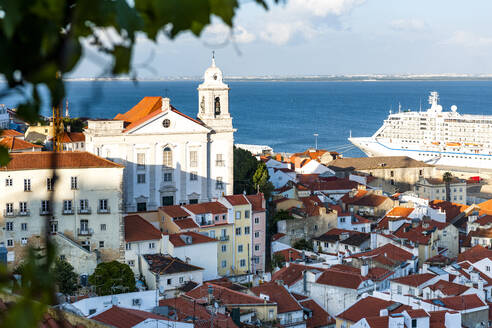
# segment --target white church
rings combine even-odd
[[[118,114],[113,120],[89,120],[87,129],[84,131],[87,151],[124,165],[124,212],[156,210],[160,206],[176,204],[186,204],[212,200],[222,195],[229,195],[233,193],[233,158],[234,130],[229,110],[228,98],[229,88],[223,81],[222,71],[215,65],[215,59],[212,59],[212,65],[205,71],[203,83],[198,86],[198,114],[196,120],[182,113],[172,106],[169,98],[155,97],[146,97],[124,114]]]

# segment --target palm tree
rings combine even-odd
[[[446,193],[446,201],[448,201],[448,203],[451,199],[450,193],[451,191],[450,186],[450,182],[451,182],[453,177],[451,173],[452,172],[445,172],[442,178],[445,183]]]

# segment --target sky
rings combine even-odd
[[[184,32],[172,41],[160,35],[157,44],[139,35],[133,59],[133,68],[139,78],[197,77],[210,65],[211,53],[215,50],[217,64],[223,71],[225,76],[297,76],[371,74],[442,74],[447,73],[470,74],[492,74],[492,21],[489,16],[492,11],[492,0],[463,1],[459,0],[289,0],[284,4],[273,5],[266,11],[251,1],[243,1],[234,21],[234,29],[230,29],[218,19],[213,19],[213,23],[207,27],[199,38]],[[84,49],[84,57],[73,73],[72,77],[99,77],[107,60],[86,45]]]

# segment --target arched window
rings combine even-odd
[[[220,113],[220,99],[221,98],[217,97],[215,99],[215,116],[220,115],[221,111]]]
[[[170,147],[166,147],[163,151],[163,168],[172,168],[173,164],[172,159],[172,151]]]

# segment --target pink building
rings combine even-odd
[[[264,196],[262,193],[259,193],[254,195],[248,195],[246,196],[248,200],[251,204],[252,210],[253,215],[252,216],[253,220],[251,222],[253,234],[252,235],[253,254],[252,265],[252,272],[265,272],[265,262],[266,240],[266,204]]]

